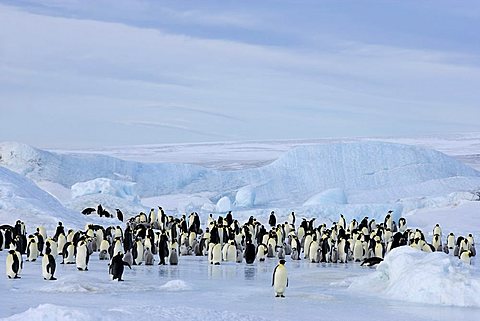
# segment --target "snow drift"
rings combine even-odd
[[[391,251],[379,265],[374,273],[354,280],[349,289],[353,291],[358,291],[395,299],[421,303],[471,307],[480,307],[480,277],[475,267],[467,265],[462,261],[455,257],[450,256],[441,252],[427,253],[405,246]]]
[[[78,212],[77,213],[64,207],[58,200],[48,193],[41,189],[30,180],[21,175],[0,166],[0,221],[4,224],[14,224],[17,219],[25,221],[34,226],[43,225],[49,230],[54,230],[57,225],[58,221],[68,222],[68,226],[83,227],[87,222],[104,223],[113,221],[96,217],[85,217]],[[119,221],[115,220],[116,224]]]

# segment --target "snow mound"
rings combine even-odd
[[[250,186],[244,186],[238,190],[236,194],[235,199],[234,205],[238,207],[253,207],[255,200],[255,191],[254,187]]]
[[[165,285],[160,286],[160,289],[168,291],[181,291],[190,290],[191,288],[185,281],[181,280],[171,280],[164,284]]]
[[[261,321],[267,319],[254,315],[243,314],[226,311],[220,311],[186,307],[187,306],[161,307],[140,305],[120,306],[107,309],[97,305],[94,309],[69,306],[62,306],[51,304],[41,304],[36,307],[3,319],[1,320],[10,321],[21,321],[28,320],[35,321],[39,320],[50,321],[58,320],[67,321],[90,320],[110,320],[114,321],[127,320],[140,316],[144,320],[156,320],[160,319],[173,320],[199,320],[197,321],[212,319],[220,321],[233,321],[237,320],[252,321]]]
[[[130,199],[138,198],[138,195],[134,191],[135,183],[126,181],[114,180],[106,178],[96,178],[96,179],[84,182],[80,182],[75,184],[71,187],[72,194],[72,198],[74,198],[86,195],[99,194],[107,194],[116,196],[122,198],[132,198]]]
[[[343,189],[337,188],[332,188],[334,189],[329,189],[322,192],[313,196],[304,203],[304,206],[322,205],[343,204],[348,204],[347,197]]]
[[[225,197],[220,198],[216,204],[216,212],[221,213],[225,213],[231,210],[232,205],[229,197],[227,196],[223,196]]]
[[[394,299],[421,303],[446,305],[466,307],[480,307],[480,277],[474,266],[469,266],[457,258],[445,254],[441,252],[427,253],[405,246],[393,250],[386,256],[384,261],[379,265],[374,273],[366,277],[355,279],[350,286],[350,290],[370,293]]]
[[[2,320],[9,321],[17,321],[30,320],[34,321],[39,320],[50,321],[61,320],[68,321],[87,320],[91,319],[94,315],[94,313],[70,307],[54,305],[52,304],[42,304],[34,308],[31,308],[22,313],[16,314]],[[108,316],[108,315],[104,318],[98,314],[97,316],[103,319],[110,320],[114,319]]]

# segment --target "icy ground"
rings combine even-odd
[[[58,265],[57,281],[45,281],[41,278],[39,261],[26,264],[20,280],[10,280],[5,277],[0,278],[0,286],[2,290],[0,316],[10,320],[86,320],[90,319],[127,320],[138,318],[145,320],[320,320],[328,319],[343,320],[462,320],[478,320],[479,308],[412,303],[392,298],[388,295],[377,296],[367,285],[364,291],[349,290],[349,286],[356,277],[366,277],[374,273],[374,269],[361,267],[357,264],[317,264],[287,261],[289,281],[285,299],[275,298],[271,286],[271,275],[277,260],[273,259],[252,265],[240,264],[223,264],[219,266],[208,265],[205,257],[182,257],[179,266],[135,266],[124,274],[125,282],[109,281],[106,263],[94,255],[87,272],[77,271],[74,265]],[[5,255],[3,251],[0,264],[4,265]],[[478,270],[472,270],[476,278],[478,283]],[[466,272],[471,268],[465,267]]]

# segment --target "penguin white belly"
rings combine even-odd
[[[375,256],[381,258],[383,258],[383,246],[379,243],[377,243],[375,247]]]
[[[110,245],[108,241],[106,240],[102,240],[100,244],[100,248],[99,246],[100,252],[105,251],[109,252],[108,251],[108,249]]]
[[[34,242],[30,242],[28,246],[28,254],[29,254],[27,258],[28,261],[35,261],[38,257],[39,253],[38,252],[38,248],[36,243]]]
[[[274,290],[277,295],[283,295],[287,286],[287,272],[285,267],[280,265],[276,268],[274,276]]]
[[[13,279],[18,274],[13,270],[14,260],[13,255],[17,255],[15,254],[8,254],[6,260],[6,274],[8,277]]]
[[[319,246],[318,242],[314,241],[312,241],[309,248],[308,253],[308,257],[312,263],[319,263],[317,260],[317,254],[319,247]]]
[[[44,255],[42,259],[42,274],[44,279],[49,280],[53,275],[47,271],[47,266],[49,263],[49,255]]]
[[[212,263],[216,265],[219,265],[222,259],[221,246],[220,244],[215,244],[215,245],[212,250]]]
[[[73,244],[70,244],[67,248],[67,255],[64,261],[64,263],[69,264],[75,263],[74,248]]]
[[[258,248],[257,253],[257,257],[255,258],[259,261],[264,261],[265,259],[265,255],[266,249],[264,245],[260,245]]]
[[[231,262],[236,262],[236,258],[237,254],[235,245],[229,245],[227,251],[227,257],[226,261]]]
[[[87,270],[87,247],[84,245],[77,247],[77,252],[75,261],[76,263],[77,268],[83,270]]]
[[[137,257],[135,258],[135,262],[138,266],[139,265],[144,261],[144,247],[142,243],[141,242],[137,242],[136,247],[137,245]]]
[[[117,255],[120,251],[123,255],[123,248],[122,244],[118,239],[115,243],[113,254],[114,252],[114,255]],[[108,251],[108,246],[107,249]],[[107,243],[108,245],[108,242]]]
[[[363,260],[363,247],[362,242],[357,240],[354,245],[353,253],[354,261],[359,262]]]

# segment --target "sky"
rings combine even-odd
[[[383,1],[332,0],[198,1],[108,0],[0,0],[0,141],[17,141],[44,148],[74,148],[150,144],[156,144],[365,136],[405,136],[480,131],[479,103],[480,99],[480,1],[415,0]]]

